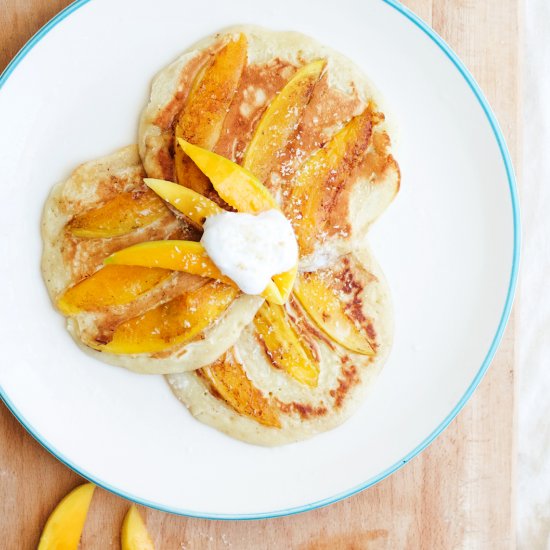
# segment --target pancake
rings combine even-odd
[[[253,171],[272,193],[291,220],[300,214],[302,197],[292,197],[292,191],[308,169],[307,163],[319,149],[325,148],[350,120],[364,113],[370,114],[357,143],[351,144],[346,156],[335,169],[316,174],[315,234],[311,235],[301,257],[300,266],[304,269],[314,269],[344,254],[362,243],[370,226],[392,201],[398,191],[400,179],[399,168],[392,154],[390,138],[392,127],[383,111],[383,99],[374,86],[353,63],[340,54],[308,37],[296,32],[276,32],[253,26],[238,26],[207,38],[192,47],[157,75],[153,82],[150,100],[141,116],[138,143],[144,166],[149,177],[177,181],[175,162],[174,129],[204,71],[214,63],[218,54],[229,44],[244,35],[247,43],[247,57],[242,67],[237,67],[234,86],[216,99],[219,103],[225,99],[227,107],[217,124],[212,124],[212,114],[205,109],[195,115],[195,124],[184,137],[192,143],[209,149],[240,164],[246,163],[247,149],[267,108],[298,69],[315,60],[326,60],[326,67],[296,122],[295,128],[282,147],[274,152],[268,169]],[[206,124],[213,129],[208,135],[198,135],[194,128]],[[213,191],[207,188],[205,194]]]
[[[205,373],[208,369],[200,369],[195,372],[166,376],[174,393],[197,419],[231,436],[249,443],[268,446],[284,444],[304,439],[337,426],[349,418],[361,403],[389,353],[392,341],[393,323],[390,315],[391,307],[388,288],[382,273],[369,252],[364,251],[345,255],[334,264],[321,272],[337,287],[343,300],[352,306],[352,317],[369,335],[376,352],[373,357],[351,352],[324,335],[297,300],[291,300],[286,307],[294,320],[293,324],[318,361],[319,377],[317,386],[313,388],[303,384],[274,366],[252,324],[245,329],[235,345],[226,356],[225,361],[241,366],[250,385],[239,394],[242,399],[240,405],[232,398],[224,398]],[[233,367],[219,363],[209,368],[220,370]],[[237,378],[233,372],[233,385]]]
[[[67,328],[77,343],[87,352],[106,363],[122,366],[137,372],[162,374],[184,371],[197,368],[213,361],[236,341],[241,331],[251,320],[262,301],[260,297],[241,295],[232,298],[222,315],[188,341],[172,346],[157,345],[154,341],[152,347],[161,348],[149,353],[110,353],[107,349],[117,330],[126,323],[131,323],[145,314],[182,297],[199,292],[211,283],[208,279],[180,272],[140,269],[145,272],[152,271],[140,293],[134,299],[120,303],[102,304],[97,295],[95,304],[89,305],[87,295],[79,296],[83,310],[68,305],[62,306],[66,291],[98,274],[106,257],[117,250],[142,241],[165,239],[183,239],[198,240],[198,231],[180,217],[176,217],[143,183],[144,172],[136,145],[131,145],[101,159],[84,164],[75,170],[69,179],[54,187],[45,205],[42,221],[42,232],[44,244],[41,268],[52,302],[67,315]],[[120,233],[120,224],[126,224],[126,218],[122,217],[117,228],[98,226],[97,220],[90,220],[90,213],[100,212],[115,199],[126,196],[131,201],[123,213],[131,212],[131,204],[140,201],[146,215],[142,226],[133,218],[127,232],[114,236],[105,236],[106,233]],[[109,283],[117,294],[112,301],[120,302],[121,292],[127,290],[118,283],[132,267],[120,266],[120,271],[114,272],[115,282],[110,278],[99,281],[102,300],[109,296]],[[88,233],[92,223],[95,232],[104,236],[82,236],[84,229],[82,221],[87,214]],[[133,280],[130,290],[137,284]],[[112,209],[108,214],[113,217]]]

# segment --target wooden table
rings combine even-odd
[[[446,431],[424,452],[395,474],[358,495],[323,509],[287,518],[250,522],[225,522],[189,519],[145,509],[141,510],[158,549],[297,549],[301,550],[378,549],[505,549],[514,547],[514,330],[512,319],[493,365],[474,396]],[[519,98],[518,89],[518,45],[520,0],[406,0],[405,4],[429,23],[456,51],[476,77],[497,114],[513,157],[517,159]],[[42,448],[2,405],[0,412],[0,518],[1,546],[9,550],[33,548],[36,544],[44,522],[56,503],[72,488],[83,481]],[[0,70],[33,33],[57,12],[68,4],[68,0],[0,0]],[[86,549],[118,547],[118,533],[128,502],[105,491],[97,489],[80,546]]]

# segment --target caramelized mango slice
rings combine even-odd
[[[178,138],[183,138],[206,149],[212,149],[217,142],[228,110],[239,83],[247,58],[247,39],[242,33],[236,41],[231,41],[218,52],[211,63],[204,68],[196,77],[184,107],[179,115],[175,129],[175,169],[177,182],[204,195],[208,194],[211,189],[210,183],[181,149],[178,145]]]
[[[254,214],[271,209],[279,209],[277,202],[267,189],[252,173],[233,162],[221,156],[191,144],[183,140],[179,140],[181,147],[197,165],[210,179],[215,189],[223,200],[238,211]],[[288,298],[293,286],[296,274],[296,268],[273,277],[281,298],[274,303],[284,303]]]
[[[38,550],[77,550],[95,487],[92,483],[87,483],[77,487],[62,499],[49,517],[42,533],[38,546]]]
[[[193,291],[184,294],[121,324],[115,329],[111,342],[97,347],[103,351],[120,354],[155,353],[190,341],[196,337],[220,317],[236,297],[239,291],[233,287],[213,281]]]
[[[153,193],[147,190],[145,191],[134,191],[122,193],[110,200],[102,206],[76,216],[67,224],[67,230],[74,236],[84,238],[106,238],[119,236],[148,225],[166,215],[167,209],[163,202]]]
[[[274,365],[283,370],[299,382],[312,387],[317,387],[319,369],[309,349],[304,345],[291,325],[283,307],[278,305],[270,304],[265,302],[259,310],[254,319],[254,324],[257,332],[264,344],[266,353]]]
[[[121,534],[121,544],[122,550],[154,550],[154,546],[143,521],[135,505],[132,505],[126,514],[122,525]]]
[[[262,117],[247,148],[243,162],[243,166],[255,175],[260,181],[265,182],[269,176],[276,154],[283,149],[289,138],[295,130],[311,97],[313,90],[326,65],[326,60],[318,60],[301,67],[277,95],[267,108]]]
[[[82,311],[95,311],[106,307],[127,304],[157,285],[169,276],[171,272],[165,269],[120,265],[107,265],[92,275],[65,291],[56,304],[64,315],[74,315]]]
[[[202,195],[190,189],[174,183],[163,180],[149,178],[145,178],[144,181],[147,185],[151,189],[167,202],[182,213],[193,222],[200,227],[203,225],[205,218],[225,211],[215,203]]]
[[[304,309],[312,318],[322,331],[339,344],[353,352],[365,355],[374,355],[374,351],[366,334],[361,331],[346,313],[342,302],[339,298],[337,293],[323,278],[317,271],[300,275],[297,279],[294,291]]]
[[[222,156],[192,144],[180,138],[178,142],[181,147],[197,166],[210,180],[214,188],[223,200],[239,212],[255,214],[267,210],[279,208],[278,204],[263,184],[249,171],[228,159]]]
[[[184,272],[221,281],[227,284],[235,286],[234,282],[223,274],[210,258],[202,245],[198,242],[175,240],[167,240],[163,241],[152,241],[140,243],[121,250],[113,254],[104,260],[105,264],[129,265],[133,266],[156,267]],[[272,281],[266,288],[262,294],[267,300],[280,304],[284,303],[281,295],[276,285]]]
[[[370,141],[372,125],[372,113],[368,108],[360,115],[355,117],[334,136],[329,143],[307,159],[293,179],[288,211],[295,230],[301,253],[305,255],[313,251],[316,234],[323,228],[318,216],[322,212],[323,200],[329,200],[337,194],[344,179],[366,154]]]
[[[246,374],[243,366],[237,360],[234,353],[230,350],[214,363],[197,371],[206,378],[216,392],[237,412],[256,421],[265,426],[277,428],[281,427],[278,415],[275,409],[264,396],[259,389],[255,387]]]

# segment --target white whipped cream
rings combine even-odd
[[[207,218],[204,224],[204,231],[201,241],[209,256],[223,274],[233,280],[245,294],[260,294],[264,291],[272,276],[287,271],[296,265],[298,258],[298,248],[295,235],[291,224],[280,211],[273,209],[256,215],[241,213],[224,212]]]

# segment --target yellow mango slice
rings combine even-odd
[[[297,271],[297,267],[295,267],[290,270],[286,272],[273,276],[272,278],[281,295],[282,303],[286,303],[292,291],[296,277]]]
[[[225,211],[215,203],[202,195],[190,189],[174,183],[163,180],[149,178],[145,178],[144,181],[150,189],[157,193],[160,197],[182,213],[199,227],[202,227],[205,219],[211,216]]]
[[[253,214],[272,209],[279,209],[277,202],[264,185],[249,171],[228,159],[222,156],[192,144],[180,138],[178,142],[181,147],[197,166],[210,180],[216,191],[223,200],[238,211]]]
[[[347,315],[344,306],[337,293],[323,278],[317,271],[300,275],[297,279],[294,291],[305,311],[309,314],[320,329],[336,342],[353,352],[365,355],[374,355],[374,351],[366,334],[358,328],[351,318]]]
[[[192,274],[213,279],[235,286],[234,282],[223,274],[210,258],[202,245],[198,242],[175,240],[166,240],[164,241],[153,241],[140,243],[121,250],[113,254],[104,260],[104,264],[130,265],[148,267],[158,267]],[[262,294],[266,299],[278,304],[285,303],[276,285],[272,281],[266,288]]]
[[[211,188],[208,178],[201,173],[178,145],[178,138],[183,138],[195,144],[208,149],[212,149],[219,138],[226,115],[239,83],[243,69],[246,63],[248,46],[246,36],[242,33],[237,40],[231,41],[218,52],[211,63],[204,68],[196,77],[184,107],[180,113],[175,128],[175,169],[177,182],[204,195],[208,194]]]
[[[122,550],[154,550],[154,545],[151,539],[144,523],[135,505],[132,505],[126,514],[122,525],[121,534],[121,546]]]
[[[158,267],[165,269],[184,272],[218,280],[229,284],[233,284],[231,280],[223,275],[209,257],[205,249],[199,242],[176,240],[163,240],[161,241],[152,241],[139,243],[116,252],[104,260],[105,265],[118,265],[139,266],[151,268]]]
[[[206,378],[216,392],[237,412],[256,421],[265,426],[277,428],[282,427],[276,410],[247,376],[243,366],[238,361],[230,350],[216,362],[197,371]]]
[[[261,306],[254,319],[254,324],[257,332],[264,344],[266,353],[274,365],[286,372],[296,380],[311,387],[317,387],[319,369],[309,349],[302,342],[290,323],[283,307],[278,305],[265,303]]]
[[[179,140],[182,148],[197,165],[210,179],[215,189],[223,200],[238,211],[253,214],[272,209],[279,209],[277,202],[267,189],[252,173],[226,158],[191,144],[183,140]],[[297,270],[294,268],[285,273],[277,275],[273,278],[281,296],[281,300],[270,300],[276,303],[284,303],[288,298],[293,285]]]
[[[87,483],[76,488],[63,498],[49,517],[42,533],[38,546],[38,550],[77,550],[91,501],[94,493],[95,485]]]
[[[174,299],[148,311],[141,315],[124,322],[115,329],[112,339],[108,344],[97,346],[101,350],[119,354],[155,353],[190,341],[196,337],[222,315],[236,297],[239,291],[233,287],[212,281],[195,290],[184,294]]]
[[[58,307],[64,315],[73,315],[83,311],[95,311],[106,307],[125,304],[132,301],[142,294],[148,291],[170,276],[171,271],[166,269],[121,265],[106,265],[91,276],[73,286],[64,292],[57,302]]]
[[[295,130],[311,97],[313,90],[326,65],[326,60],[318,60],[301,67],[277,95],[266,109],[246,150],[242,165],[255,175],[260,181],[265,182],[269,176],[276,154],[283,149],[288,140]]]
[[[86,212],[71,219],[67,226],[67,230],[74,236],[84,238],[107,238],[122,235],[148,225],[166,215],[167,209],[163,202],[153,193],[147,190],[138,192],[133,191],[121,193],[100,207]]]
[[[301,253],[309,255],[313,250],[317,233],[323,229],[319,221],[318,216],[322,209],[323,201],[330,198],[338,192],[350,170],[358,164],[366,154],[371,139],[372,117],[371,109],[366,109],[362,114],[354,118],[347,124],[330,140],[328,144],[309,157],[302,166],[292,181],[291,194],[287,211],[294,227]]]

